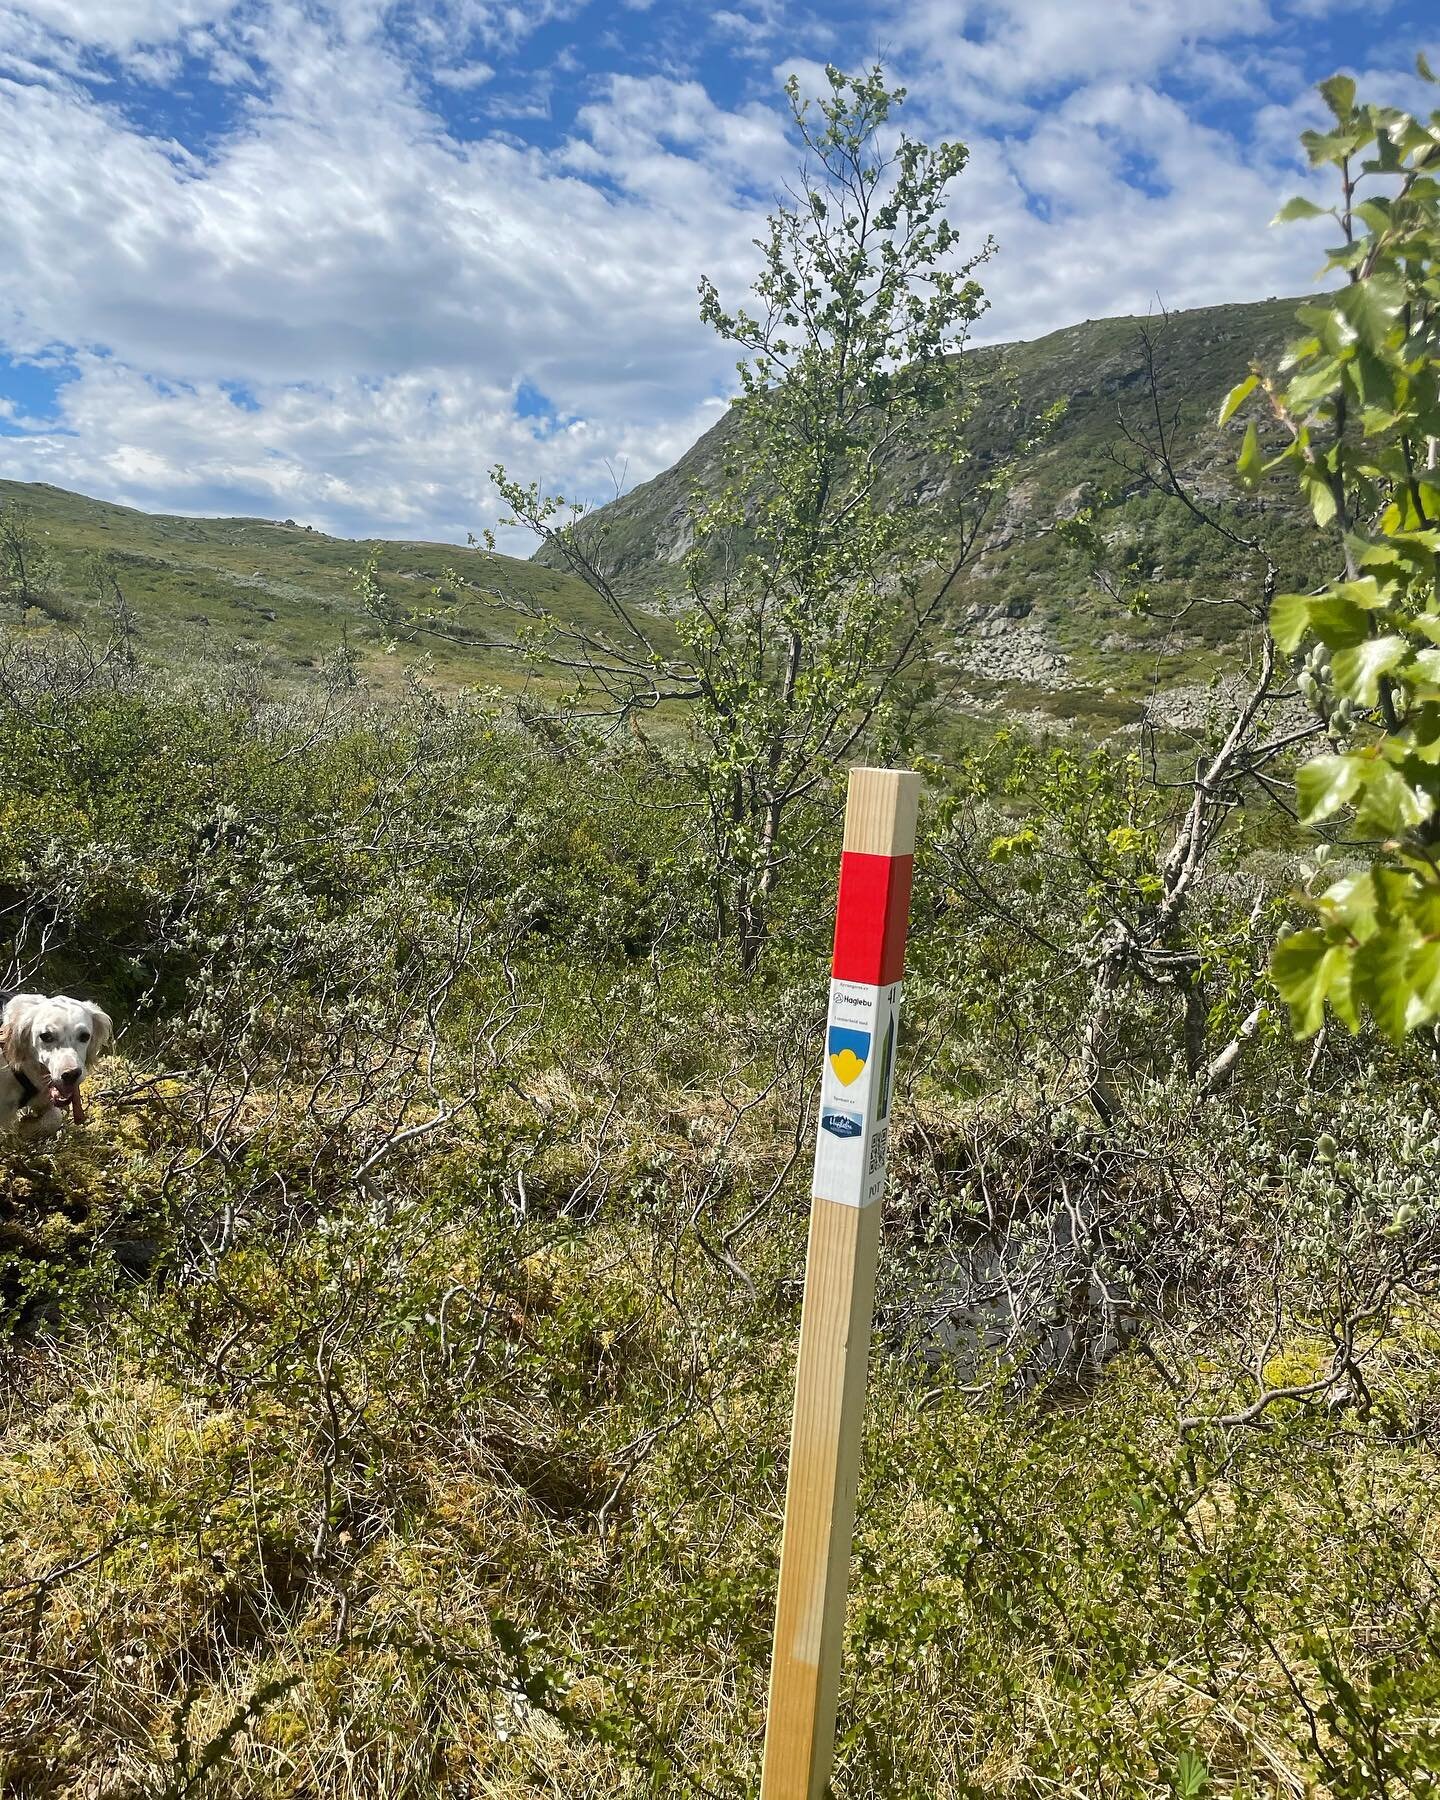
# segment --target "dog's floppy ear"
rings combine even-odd
[[[111,1042],[114,1035],[113,1020],[104,1010],[92,1003],[85,1003],[91,1021],[93,1036],[90,1050],[91,1056],[98,1056]]]
[[[0,1056],[13,1067],[33,1058],[35,1049],[32,1033],[34,1020],[37,1010],[44,1000],[44,995],[22,993],[12,997],[5,1007],[0,1024]]]

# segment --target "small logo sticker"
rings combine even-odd
[[[863,1123],[860,1114],[844,1111],[829,1111],[822,1114],[821,1124],[823,1129],[840,1138],[853,1138],[862,1135]]]
[[[851,1085],[863,1071],[870,1054],[871,1032],[833,1025],[829,1027],[827,1048],[831,1066],[840,1083],[845,1086]]]

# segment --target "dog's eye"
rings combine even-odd
[[[91,1034],[88,1030],[82,1030],[77,1034],[79,1043],[86,1043],[90,1040]]]
[[[55,1033],[51,1030],[44,1030],[39,1034],[41,1043],[47,1045],[53,1044],[55,1040]]]

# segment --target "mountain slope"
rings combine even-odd
[[[974,406],[969,441],[982,468],[1014,462],[1013,481],[988,526],[981,553],[963,580],[940,653],[962,710],[1043,713],[1105,725],[1136,717],[1147,694],[1178,690],[1177,706],[1203,704],[1203,686],[1234,653],[1234,613],[1195,604],[1254,581],[1254,567],[1174,503],[1150,493],[1125,464],[1124,421],[1144,425],[1153,411],[1141,330],[1153,339],[1163,417],[1175,419],[1175,457],[1210,506],[1248,534],[1258,529],[1293,583],[1314,579],[1317,539],[1283,481],[1258,499],[1240,493],[1231,477],[1241,426],[1215,427],[1220,400],[1255,355],[1272,361],[1293,329],[1295,300],[1196,309],[1161,320],[1090,320],[1034,341],[966,353]],[[97,594],[93,555],[108,553],[146,652],[173,661],[253,656],[277,674],[304,680],[344,646],[382,686],[418,666],[440,684],[483,683],[514,691],[535,679],[515,647],[519,616],[488,603],[501,592],[593,628],[607,622],[601,602],[542,551],[530,562],[444,544],[388,541],[379,547],[381,591],[404,612],[436,616],[438,632],[394,633],[365,609],[357,588],[367,546],[286,521],[154,515],[41,485],[0,481],[0,504],[21,504],[59,572],[52,612],[101,627],[112,605]],[[715,482],[735,417],[727,415],[668,470],[589,516],[621,588],[662,607],[682,591],[692,491]],[[1149,591],[1153,616],[1138,617],[1100,588],[1054,526],[1091,505],[1131,584]],[[931,455],[894,461],[886,477],[895,505],[946,512],[954,506],[954,474]],[[1024,449],[1038,419],[1059,399],[1065,414],[1040,442]],[[22,616],[0,596],[0,619]]]
[[[1086,321],[1036,340],[965,353],[974,410],[967,430],[982,468],[1014,462],[1013,479],[987,530],[982,552],[961,584],[944,651],[965,700],[979,707],[1039,708],[1060,715],[1133,716],[1144,691],[1206,682],[1233,643],[1234,615],[1225,609],[1194,606],[1177,626],[1169,616],[1190,602],[1224,597],[1254,579],[1254,566],[1173,502],[1152,493],[1137,475],[1125,428],[1153,431],[1154,411],[1143,331],[1152,341],[1161,416],[1172,426],[1175,460],[1209,506],[1248,535],[1258,530],[1290,579],[1306,580],[1319,550],[1307,517],[1281,481],[1258,500],[1241,493],[1231,474],[1243,425],[1215,426],[1221,400],[1255,356],[1272,363],[1295,327],[1295,299],[1203,308],[1162,317]],[[731,413],[704,435],[673,467],[589,516],[620,586],[636,594],[673,597],[683,589],[682,560],[690,545],[691,494],[716,483],[736,419]],[[1155,617],[1138,617],[1098,587],[1079,556],[1066,548],[1053,527],[1084,506],[1096,507],[1105,536],[1128,565],[1127,580],[1148,590]],[[953,514],[953,472],[930,453],[893,462],[885,477],[895,505]],[[1059,400],[1065,413],[1041,441],[1025,449],[1038,421]],[[542,549],[535,561],[554,567],[553,553]]]
[[[407,611],[436,614],[444,635],[389,636],[365,611],[358,594],[358,574],[369,546],[289,522],[150,514],[44,485],[0,480],[0,503],[21,506],[59,575],[46,610],[60,618],[102,627],[114,605],[98,593],[92,570],[95,553],[107,555],[136,624],[141,649],[170,661],[207,660],[242,653],[257,655],[276,672],[303,678],[347,644],[374,680],[390,683],[424,658],[434,678],[448,684],[483,683],[512,688],[526,679],[526,670],[512,648],[517,619],[484,604],[498,588],[571,617],[598,623],[603,609],[585,586],[530,562],[444,544],[390,540],[380,546],[379,575],[383,592]],[[0,601],[0,618],[19,619],[19,610]],[[463,610],[451,575],[467,585]],[[27,620],[43,627],[43,614],[32,608]]]

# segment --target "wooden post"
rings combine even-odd
[[[800,1338],[762,1783],[762,1800],[822,1800],[830,1772],[855,1505],[900,996],[920,778],[909,772],[856,768],[850,772]]]

